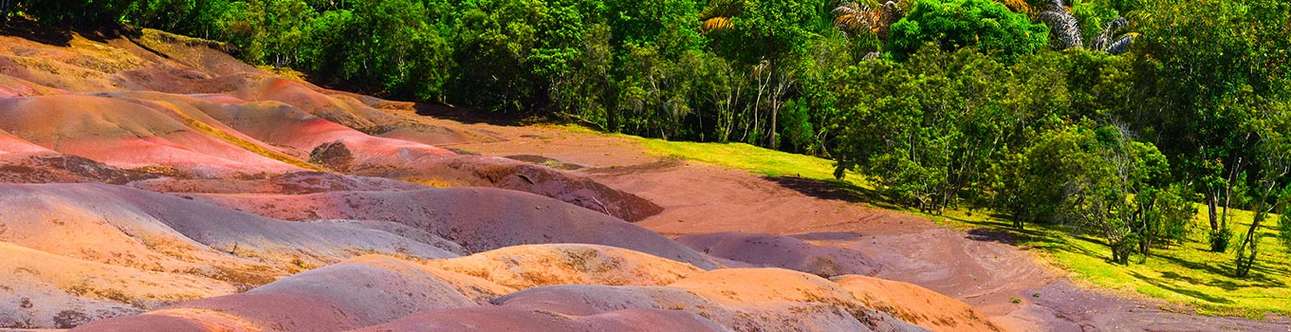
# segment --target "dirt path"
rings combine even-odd
[[[539,127],[502,127],[483,124],[465,125],[442,119],[440,125],[461,130],[484,130],[499,140],[492,142],[462,142],[452,145],[455,149],[496,156],[540,156],[591,177],[614,188],[637,194],[665,208],[663,212],[638,223],[665,236],[680,237],[720,233],[764,233],[823,248],[839,249],[858,254],[878,267],[878,277],[915,283],[962,300],[978,308],[998,324],[1011,330],[1092,331],[1150,330],[1155,331],[1209,331],[1222,330],[1291,331],[1291,321],[1281,317],[1262,321],[1183,314],[1161,309],[1170,306],[1156,301],[1124,298],[1077,286],[1060,273],[1034,260],[1032,255],[999,239],[942,228],[925,219],[898,212],[866,206],[846,196],[819,192],[787,179],[770,179],[746,172],[650,156],[632,140]],[[780,242],[760,240],[746,243],[748,250],[766,250],[755,245],[781,246]]]

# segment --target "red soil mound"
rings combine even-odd
[[[227,294],[236,291],[237,287],[229,282],[191,274],[153,269],[138,269],[59,255],[10,243],[7,239],[0,242],[0,271],[5,271],[0,280],[0,327],[33,328],[69,328],[94,320],[132,314],[171,302]]]
[[[0,182],[17,183],[80,182],[98,182],[120,184],[135,180],[148,178],[152,176],[145,173],[118,169],[89,159],[73,156],[63,155],[15,136],[0,128]]]
[[[11,125],[0,127],[42,146],[123,168],[164,166],[173,175],[227,178],[239,175],[275,174],[304,169],[328,168],[366,175],[407,179],[439,186],[449,185],[492,186],[538,193],[632,221],[660,212],[660,208],[647,200],[609,188],[592,181],[540,167],[481,157],[447,158],[454,154],[427,144],[493,140],[489,131],[452,128],[414,114],[412,105],[326,89],[302,81],[285,79],[246,65],[218,51],[215,43],[144,29],[131,38],[112,38],[103,43],[74,35],[67,47],[56,47],[19,38],[0,36],[10,43],[0,49],[0,89],[11,95],[59,95],[31,107],[67,109],[69,103],[90,105],[88,112],[79,108],[57,112],[28,110],[30,123],[16,123],[0,112],[0,120]],[[325,144],[338,144],[352,155],[354,165],[309,165],[310,152]],[[109,96],[67,96],[67,92],[115,92]],[[38,128],[81,120],[83,128]],[[94,100],[66,98],[108,98]]]
[[[0,160],[11,155],[22,155],[46,153],[53,153],[53,151],[27,141],[13,135],[0,128]]]
[[[464,257],[418,263],[382,256],[369,256],[295,275],[241,294],[185,302],[137,316],[94,322],[83,329],[120,331],[156,327],[216,330],[220,327],[290,331],[335,331],[358,328],[367,331],[486,331],[509,330],[532,331],[709,331],[919,331],[893,315],[913,315],[936,328],[990,328],[989,324],[957,316],[966,305],[943,297],[928,297],[927,290],[876,286],[868,279],[843,278],[840,284],[806,274],[780,269],[727,269],[704,272],[686,265],[627,250],[601,246],[560,244],[511,247]],[[940,315],[933,310],[913,311],[893,301],[927,301],[933,299],[954,311]],[[894,299],[895,293],[916,299]],[[525,290],[499,297],[520,288]]]
[[[424,144],[401,140],[372,136],[306,112],[300,107],[292,107],[285,104],[272,102],[234,103],[226,101],[225,103],[202,103],[197,106],[209,115],[241,132],[268,143],[295,149],[298,155],[307,154],[321,145],[334,142],[342,144],[353,153],[354,165],[338,169],[347,170],[431,162],[456,154],[443,149]],[[321,100],[331,100],[324,95]],[[374,110],[378,114],[387,114]]]
[[[190,171],[198,175],[212,176],[268,172],[278,173],[300,169],[282,161],[269,158],[249,150],[261,149],[267,152],[274,149],[225,127],[201,113],[183,105],[155,103],[138,99],[102,96],[63,95],[0,100],[0,128],[36,144],[63,153],[87,157],[113,166],[130,168],[161,165]]]
[[[573,316],[554,314],[546,312],[487,307],[438,310],[415,315],[387,324],[378,325],[358,330],[367,332],[390,331],[567,331],[575,332],[628,331],[728,331],[715,323],[692,313],[666,310],[627,309],[586,316]]]
[[[0,156],[0,183],[57,183],[80,182],[97,182],[115,184],[122,184],[137,180],[156,177],[154,175],[143,171],[118,169],[89,159],[68,155],[39,153],[32,155],[16,155]]]
[[[423,186],[385,178],[354,176],[333,173],[313,172],[293,172],[269,176],[265,178],[219,179],[194,179],[165,177],[131,182],[129,185],[136,188],[157,192],[186,193],[252,193],[275,194],[303,194],[340,191],[402,191],[427,189]]]
[[[337,192],[306,195],[199,195],[214,203],[273,218],[291,220],[336,219],[371,220],[385,220],[420,229],[460,244],[469,251],[477,252],[515,245],[545,243],[577,243],[600,244],[636,250],[706,268],[717,267],[713,259],[663,237],[621,220],[545,197],[521,192],[487,188],[450,188],[444,189],[397,192]]]
[[[429,235],[343,221],[312,223],[285,222],[242,213],[199,202],[117,186],[84,184],[13,185],[0,183],[0,243],[13,248],[4,257],[44,257],[37,260],[2,260],[11,265],[3,271],[31,271],[0,276],[0,285],[5,285],[15,301],[1,302],[0,317],[17,317],[32,321],[34,326],[53,326],[59,315],[106,317],[148,308],[175,301],[231,293],[239,288],[262,284],[277,276],[358,255],[374,252],[429,258],[454,257],[460,247]],[[30,300],[43,306],[36,308],[17,300],[19,296],[52,300]],[[90,303],[95,305],[74,306],[70,303]],[[408,238],[394,233],[410,234]]]
[[[431,261],[424,264],[383,256],[367,256],[298,274],[240,294],[184,302],[137,316],[101,321],[84,326],[84,330],[108,330],[125,331],[141,328],[173,328],[239,326],[243,328],[292,331],[337,331],[385,323],[413,314],[395,327],[414,321],[432,326],[443,317],[438,309],[492,307],[489,301],[506,293],[537,285],[560,283],[600,283],[642,285],[664,284],[700,270],[691,266],[623,249],[601,246],[560,244],[510,247],[465,257]],[[578,330],[627,326],[655,319],[665,319],[652,326],[676,326],[689,331],[692,326],[715,327],[711,322],[690,314],[676,312],[660,315],[650,313],[640,316],[630,311],[562,321],[550,327],[568,327]],[[484,326],[508,326],[510,319],[501,314],[515,311],[491,308],[472,311]],[[520,317],[528,316],[528,311],[517,311]],[[520,321],[538,324],[529,317]]]
[[[986,316],[962,302],[913,284],[855,275],[850,275],[834,278],[835,282],[852,293],[869,306],[888,313],[908,322],[936,331],[997,331],[1001,330],[989,321]]]
[[[794,237],[765,234],[731,233],[714,233],[709,234],[682,236],[675,240],[697,250],[718,257],[752,264],[756,266],[777,267],[806,272],[826,277],[847,274],[859,274],[872,275],[879,270],[869,259],[858,252],[838,248],[818,246]]]
[[[590,315],[624,309],[654,309],[687,311],[709,319],[733,330],[746,331],[883,331],[918,330],[885,312],[875,310],[845,290],[830,281],[802,273],[779,269],[721,269],[691,275],[667,286],[658,287],[604,286],[597,285],[540,287],[522,291],[500,298],[494,302],[504,307],[538,311],[550,311],[568,315]]]
[[[702,270],[686,263],[669,260],[630,250],[606,246],[578,244],[544,244],[511,246],[467,256],[430,262],[436,268],[481,278],[505,287],[523,289],[546,285],[571,284],[627,285],[665,285]]]
[[[116,264],[162,264],[149,259],[143,259],[139,252],[175,250],[196,251],[252,257],[273,263],[317,264],[331,262],[366,252],[387,252],[429,258],[453,257],[457,256],[428,244],[366,227],[351,227],[329,223],[302,223],[273,220],[200,202],[118,186],[69,184],[65,185],[0,185],[0,206],[25,207],[5,213],[4,223],[7,227],[6,239],[35,248],[93,259],[97,256]],[[121,252],[92,253],[127,244],[138,244]],[[127,238],[140,238],[135,240],[105,238],[102,233],[115,233]],[[63,225],[49,225],[42,221],[51,218],[60,219]],[[69,242],[67,236],[79,235],[85,237]],[[176,242],[174,249],[163,245]],[[89,227],[99,227],[101,231],[90,231]],[[50,232],[59,228],[66,228],[64,232]]]
[[[218,312],[236,318],[235,321],[266,330],[295,331],[340,331],[388,322],[415,313],[434,309],[477,306],[475,302],[460,293],[455,286],[445,282],[425,267],[407,261],[381,256],[369,256],[306,272],[239,294],[186,302],[140,316],[99,322],[85,326],[83,330],[116,330],[123,331],[147,326],[149,330],[158,320],[157,316],[168,317],[163,323],[179,325],[214,325],[203,321],[211,317],[186,315],[174,309],[183,309]]]

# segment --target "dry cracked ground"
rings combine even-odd
[[[96,331],[554,331],[709,331],[1288,330],[1284,318],[1259,321],[1189,315],[1151,301],[1126,299],[1079,287],[1008,244],[972,238],[917,217],[803,193],[784,182],[740,171],[651,156],[634,139],[553,128],[466,123],[416,114],[414,105],[328,89],[245,65],[206,42],[150,30],[108,34],[9,34],[0,37],[0,329],[66,329]]]

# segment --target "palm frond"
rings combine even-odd
[[[1033,9],[1030,5],[1026,0],[1000,0],[1006,7],[1015,12],[1022,13],[1029,15],[1034,14]]]
[[[1083,46],[1083,42],[1078,20],[1073,16],[1063,4],[1061,0],[1054,0],[1045,6],[1044,10],[1038,15],[1038,19],[1050,27],[1051,35],[1051,43],[1054,49],[1061,50],[1071,48],[1078,48]]]
[[[703,21],[702,30],[705,32],[726,30],[731,28],[733,25],[730,17],[722,16],[718,16],[710,18]]]
[[[876,19],[876,12],[871,9],[867,4],[856,2],[848,2],[840,5],[832,11],[835,16],[834,22],[837,27],[845,31],[853,32],[864,30],[873,30]]]
[[[1121,31],[1123,29],[1128,25],[1128,21],[1123,17],[1118,17],[1118,18],[1108,23],[1090,46],[1093,49],[1111,53],[1110,50],[1114,44],[1124,42],[1127,46],[1132,37],[1128,39],[1124,38],[1117,38]]]
[[[898,2],[888,1],[876,8],[862,2],[852,1],[842,3],[832,11],[835,16],[834,24],[840,29],[850,33],[856,33],[862,31],[867,31],[884,36],[889,25],[890,25],[900,18],[910,5],[910,1],[902,0]]]
[[[1110,54],[1121,54],[1127,51],[1129,46],[1137,35],[1136,33],[1129,33],[1107,46],[1104,51]]]

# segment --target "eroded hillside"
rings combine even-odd
[[[333,330],[664,330],[668,331],[997,330],[984,314],[958,301],[914,285],[849,274],[874,272],[860,256],[851,256],[842,270],[821,271],[814,265],[748,263],[749,259],[697,250],[720,238],[689,238],[680,243],[633,223],[666,212],[658,203],[548,163],[461,153],[450,146],[468,143],[499,149],[540,149],[485,127],[443,125],[443,121],[417,115],[410,104],[331,90],[248,66],[221,52],[217,44],[152,30],[114,35],[70,35],[53,38],[0,37],[0,182],[0,328],[68,328],[123,331],[164,330],[320,331]],[[606,149],[593,140],[582,142],[585,156]],[[718,252],[739,251],[727,245]]]

